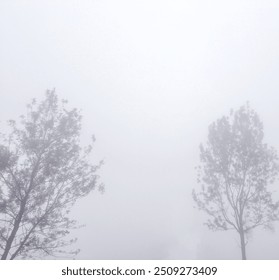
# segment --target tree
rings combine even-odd
[[[54,91],[47,91],[44,101],[38,103],[35,99],[27,106],[28,110],[26,116],[21,116],[21,121],[19,125],[14,121],[9,121],[10,132],[2,137],[0,148],[0,253],[1,259],[34,258],[39,255],[47,255],[56,256],[65,253],[74,254],[78,251],[67,251],[64,247],[73,243],[75,239],[66,240],[66,237],[72,229],[76,227],[76,221],[69,218],[69,212],[74,203],[80,198],[86,196],[95,188],[102,190],[102,184],[98,184],[98,176],[96,172],[102,163],[95,165],[90,164],[89,159],[92,148],[91,144],[83,149],[80,144],[81,116],[77,109],[66,110],[66,101],[60,102]]]
[[[201,164],[197,167],[198,173],[198,181],[201,185],[201,191],[197,192],[193,190],[193,197],[199,208],[208,214],[209,218],[206,224],[211,230],[234,230],[239,234],[242,259],[246,259],[246,246],[249,235],[253,229],[261,226],[265,228],[272,229],[273,222],[279,220],[279,202],[273,202],[272,192],[267,189],[268,185],[273,183],[278,174],[278,159],[276,151],[263,142],[263,125],[255,111],[250,108],[248,103],[235,112],[231,111],[230,115],[222,117],[209,126],[208,140],[205,146],[200,145],[200,160]]]

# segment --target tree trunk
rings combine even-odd
[[[239,232],[240,236],[241,246],[242,260],[246,260],[247,259],[246,256],[246,249],[245,238],[243,230],[242,230]]]
[[[8,239],[5,247],[4,252],[1,258],[1,260],[6,260],[8,256],[10,250],[15,237],[17,232],[18,231],[22,216],[23,213],[20,213],[19,217],[17,218],[13,227],[13,229]]]
[[[28,189],[25,195],[25,196],[21,202],[19,212],[15,220],[13,228],[11,233],[6,243],[6,244],[3,255],[2,254],[1,260],[6,260],[10,251],[13,242],[15,238],[21,222],[22,220],[23,215],[25,211],[26,204],[29,197],[29,195],[32,189],[34,179],[38,170],[38,168],[40,160],[40,155],[37,161],[35,166],[32,171],[29,185]],[[13,259],[16,255],[12,255]]]
[[[20,210],[15,220],[12,231],[8,239],[7,240],[3,255],[2,254],[1,260],[6,260],[10,251],[12,244],[15,238],[21,222],[25,210],[26,200],[27,202],[28,193],[27,195],[21,203]]]

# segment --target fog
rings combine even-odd
[[[104,159],[105,163],[99,173],[106,190],[104,194],[93,192],[74,206],[71,216],[86,226],[71,233],[79,239],[74,246],[81,249],[77,259],[239,259],[240,255],[238,236],[233,232],[211,232],[204,224],[207,216],[195,208],[191,193],[194,188],[199,188],[195,166],[199,165],[199,144],[206,142],[209,124],[229,112],[231,108],[237,109],[247,101],[258,113],[264,124],[265,141],[279,151],[278,119],[279,55],[279,1],[258,0],[212,1],[159,1],[151,0],[129,1],[95,0],[73,1],[14,1],[0,1],[0,90],[1,94],[0,113],[1,127],[5,127],[5,119],[15,119],[26,111],[25,105],[33,98],[43,99],[45,90],[55,88],[59,97],[69,100],[69,106],[80,108],[83,116],[82,138],[85,144],[93,133],[96,137],[92,162]],[[255,231],[247,246],[247,258],[252,259],[279,259],[279,226],[275,232]]]

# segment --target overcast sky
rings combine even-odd
[[[5,120],[25,113],[25,105],[32,98],[43,98],[45,90],[55,88],[58,95],[69,100],[69,105],[82,109],[84,142],[94,133],[96,137],[94,161],[105,160],[105,164],[100,172],[101,180],[107,187],[104,195],[94,192],[75,206],[71,214],[87,226],[73,233],[79,240],[76,245],[81,251],[77,258],[86,259],[189,259],[240,258],[237,234],[227,232],[211,233],[203,224],[206,217],[195,209],[191,194],[193,188],[197,188],[195,167],[199,162],[199,144],[206,141],[208,125],[218,118],[248,101],[259,114],[265,125],[265,141],[279,150],[279,104],[278,90],[279,86],[279,2],[264,0],[205,1],[189,0],[132,0],[96,0],[62,1],[0,0],[0,92],[1,96],[0,111],[1,128],[5,125]],[[279,226],[275,233],[255,232],[247,248],[247,258],[279,259]]]

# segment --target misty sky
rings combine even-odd
[[[266,142],[279,150],[279,92],[279,2],[264,0],[205,1],[189,0],[145,0],[124,1],[102,0],[26,1],[0,0],[0,95],[0,125],[5,128],[5,119],[15,119],[26,111],[25,104],[35,97],[39,99],[43,98],[45,90],[55,88],[58,96],[69,100],[69,106],[81,108],[83,117],[83,142],[89,140],[91,134],[95,134],[96,138],[93,161],[105,160],[105,164],[100,172],[101,180],[107,187],[104,195],[95,192],[80,201],[73,210],[71,215],[87,226],[72,233],[80,239],[75,245],[81,249],[79,259],[189,259],[240,258],[237,235],[229,232],[212,233],[203,224],[206,216],[195,209],[191,194],[193,188],[197,188],[195,167],[199,162],[199,144],[206,141],[208,125],[218,118],[248,101],[259,114],[264,124]],[[279,225],[274,233],[260,231],[254,232],[253,237],[247,247],[247,258],[279,259]]]

